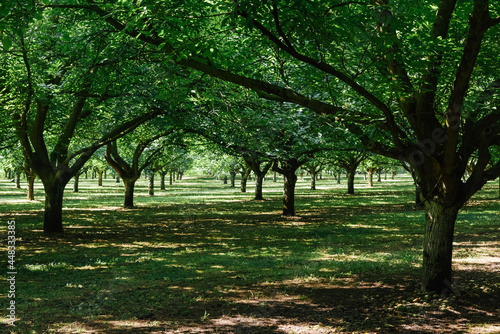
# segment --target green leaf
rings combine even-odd
[[[9,35],[3,34],[2,37],[2,45],[6,51],[10,49],[12,45],[12,41]]]

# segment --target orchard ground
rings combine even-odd
[[[7,221],[16,221],[16,327],[8,326],[7,309],[7,267],[0,272],[2,280],[0,326],[3,333],[370,333],[500,333],[500,249],[498,181],[487,184],[462,210],[457,222],[454,251],[454,294],[448,297],[421,293],[419,287],[424,214],[413,207],[414,189],[410,177],[403,175],[376,183],[370,189],[361,176],[356,179],[356,195],[347,197],[345,178],[340,185],[328,178],[318,181],[316,191],[309,190],[309,179],[299,179],[296,200],[297,217],[285,218],[281,216],[281,182],[273,183],[269,177],[264,184],[264,201],[253,201],[250,181],[247,194],[211,178],[187,177],[162,191],[157,188],[153,197],[147,196],[147,180],[141,179],[136,188],[135,209],[122,209],[123,185],[107,178],[103,187],[97,187],[97,180],[80,178],[80,192],[74,194],[69,184],[65,193],[64,210],[65,234],[47,237],[42,231],[43,193],[40,182],[36,183],[36,202],[27,202],[25,189],[15,189],[15,184],[3,178],[0,182],[1,253],[7,258]]]

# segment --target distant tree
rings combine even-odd
[[[152,135],[144,126],[140,131],[138,131],[116,141],[107,144],[105,158],[108,163],[118,174],[122,180],[125,188],[124,202],[123,206],[126,208],[134,208],[134,194],[135,184],[142,172],[154,162],[157,155],[161,153],[167,143],[166,137],[173,132],[173,130]]]

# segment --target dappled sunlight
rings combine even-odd
[[[124,209],[118,206],[122,199],[121,191],[94,198],[88,194],[66,194],[70,204],[64,209],[65,233],[60,235],[44,235],[40,229],[44,211],[27,204],[14,204],[12,214],[23,231],[19,248],[20,282],[27,302],[19,306],[27,324],[40,322],[53,332],[109,333],[194,332],[202,328],[214,332],[235,333],[239,331],[271,332],[296,331],[307,333],[349,332],[366,324],[381,330],[402,329],[398,322],[413,314],[422,321],[430,313],[432,319],[455,312],[468,313],[458,305],[445,312],[437,302],[420,300],[418,280],[422,257],[423,212],[413,210],[411,191],[384,189],[383,185],[374,189],[364,189],[352,197],[344,196],[344,187],[323,187],[318,191],[310,191],[305,182],[297,194],[297,217],[281,217],[281,184],[266,183],[270,188],[265,201],[251,201],[252,193],[244,194],[208,180],[199,183],[192,179],[150,198],[146,197],[144,182],[140,185],[136,208]],[[497,210],[496,202],[479,202],[460,215],[457,230],[454,267],[459,276],[458,285],[462,292],[483,298],[499,290],[496,285],[484,290],[493,270],[498,271],[498,231],[494,221]],[[486,278],[469,287],[463,277],[479,273]],[[54,314],[48,322],[43,308]],[[53,288],[46,290],[43,283],[49,281]],[[180,191],[182,187],[196,187],[196,190]],[[212,186],[204,191],[201,183]],[[175,188],[178,197],[170,197]],[[390,322],[396,327],[383,327]],[[200,201],[203,196],[207,198],[204,204]],[[474,308],[484,309],[479,303]]]

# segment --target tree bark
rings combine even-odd
[[[251,172],[251,168],[248,167],[244,173],[242,173],[241,186],[240,184],[241,191],[242,193],[246,193],[247,182],[248,178],[249,177]]]
[[[425,201],[426,219],[423,250],[423,266],[422,289],[425,291],[432,291],[441,294],[446,294],[452,292],[451,283],[452,285],[452,265],[453,233],[455,223],[460,206],[447,206],[431,200]]]
[[[316,182],[317,174],[315,168],[311,168],[310,171],[311,176],[311,180],[310,189],[312,190],[316,190]]]
[[[254,200],[263,200],[263,183],[265,175],[265,173],[259,173],[259,175],[256,174],[255,181],[255,193]]]
[[[348,167],[347,170],[348,188],[348,189],[347,193],[351,195],[355,194],[354,193],[354,181],[356,168],[350,167]]]
[[[154,196],[154,177],[155,173],[151,173],[150,177],[149,178],[149,185],[148,192],[149,196]]]
[[[288,173],[283,175],[284,177],[284,183],[283,206],[283,216],[295,216],[295,188],[297,180],[297,175],[294,173]]]
[[[422,190],[420,186],[416,183],[415,184],[415,207],[420,209],[424,207],[424,204],[422,200]]]
[[[65,185],[60,183],[57,179],[49,184],[46,183],[44,186],[45,190],[45,200],[44,223],[44,233],[63,233],[62,214],[63,196]]]
[[[29,201],[33,201],[35,200],[34,187],[35,178],[36,178],[35,174],[31,173],[27,173],[27,198]]]
[[[165,190],[166,189],[165,186],[165,180],[166,172],[160,172],[161,179],[160,188],[161,190]]]
[[[73,192],[75,192],[75,193],[79,191],[79,179],[80,175],[78,172],[74,177]]]
[[[231,171],[230,174],[230,184],[231,188],[234,188],[235,186],[236,173],[235,171]]]
[[[124,184],[125,188],[124,204],[124,208],[133,208],[134,206],[134,193],[135,183],[137,179],[136,178],[133,178],[129,179],[123,179]]]
[[[373,187],[373,174],[375,170],[376,169],[370,168],[368,170],[368,183],[369,187]]]
[[[98,177],[98,186],[101,187],[103,186],[103,171],[97,171]]]
[[[21,189],[20,179],[21,173],[20,171],[16,171],[15,176],[16,183],[16,187],[17,189]]]

